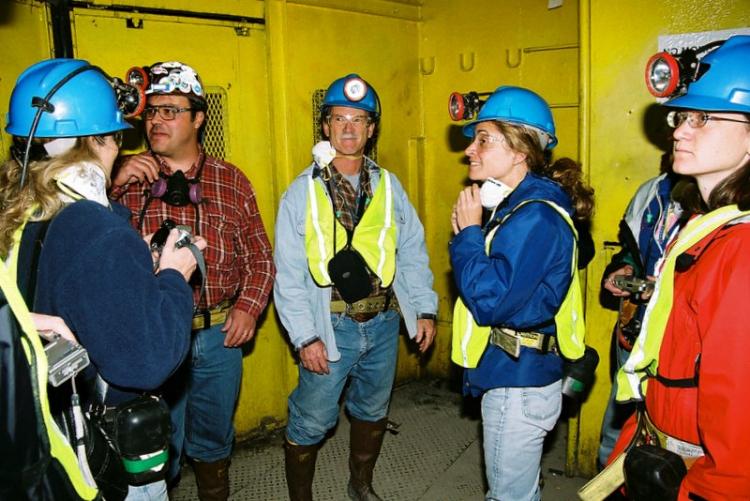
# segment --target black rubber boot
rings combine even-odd
[[[351,499],[357,501],[383,501],[372,489],[373,471],[382,446],[387,423],[387,417],[375,422],[362,421],[351,417],[350,450],[349,464],[350,468],[350,480],[346,491]]]
[[[310,445],[306,446],[293,444],[285,440],[284,448],[285,450],[285,468],[289,497],[291,501],[312,501],[312,486],[315,470],[316,461],[319,448],[319,444]]]

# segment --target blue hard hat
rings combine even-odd
[[[328,88],[325,95],[323,103],[323,107],[341,106],[361,109],[374,114],[377,120],[380,114],[379,99],[376,92],[366,81],[356,74],[350,74],[334,81]]]
[[[133,127],[123,119],[123,114],[118,107],[116,95],[106,76],[97,68],[83,60],[59,58],[42,61],[31,66],[19,76],[11,95],[9,109],[6,119],[6,132],[15,136],[26,137],[30,135],[32,124],[39,107],[33,106],[31,102],[43,100],[55,86],[75,71],[82,70],[60,86],[49,99],[52,108],[41,113],[34,137],[46,138],[73,137],[106,134]]]
[[[501,86],[494,91],[481,108],[476,119],[463,127],[463,133],[468,137],[474,137],[476,125],[481,122],[494,120],[533,127],[540,130],[549,136],[549,141],[545,148],[552,149],[557,143],[554,122],[550,108],[546,101],[539,95],[525,88],[510,86]]]
[[[720,111],[746,113],[750,113],[750,36],[744,35],[738,35],[730,38],[719,47],[702,58],[700,64],[709,66],[707,70],[695,81],[688,85],[686,93],[665,103],[669,107],[694,109],[708,111]]]

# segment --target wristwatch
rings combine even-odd
[[[421,313],[417,315],[417,319],[424,319],[431,320],[435,321],[437,319],[437,315],[434,313]]]

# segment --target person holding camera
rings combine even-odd
[[[339,412],[339,399],[346,383],[350,382],[345,400],[351,423],[348,495],[353,500],[379,500],[372,487],[373,472],[386,431],[388,407],[396,368],[400,316],[422,354],[429,348],[434,338],[437,303],[421,222],[397,178],[364,154],[376,139],[381,111],[376,91],[355,73],[335,80],[327,89],[321,109],[322,132],[331,142],[320,142],[313,150],[314,162],[291,183],[281,200],[276,225],[275,261],[278,269],[274,291],[275,304],[281,320],[299,357],[299,384],[289,397],[289,418],[286,430],[285,461],[289,497],[295,501],[311,500],[317,454],[326,433],[336,425]]]
[[[188,282],[196,266],[196,258],[189,248],[175,249],[176,231],[170,234],[154,275],[154,264],[147,244],[127,223],[128,210],[107,200],[106,188],[123,131],[131,126],[124,120],[112,82],[99,69],[85,61],[73,59],[52,59],[32,65],[19,76],[11,96],[6,131],[13,136],[12,156],[0,171],[0,252],[18,278],[19,287],[33,312],[61,317],[88,353],[92,366],[84,378],[96,389],[81,388],[87,407],[102,405],[108,408],[127,403],[143,393],[155,390],[175,371],[189,350],[190,334],[191,291]],[[129,488],[128,499],[166,498],[166,487],[163,479]],[[205,241],[198,237],[193,244],[198,249],[205,249]]]
[[[122,158],[115,173],[110,196],[130,208],[133,214],[131,223],[144,235],[157,231],[166,219],[190,228],[207,240],[205,290],[199,281],[194,283],[193,294],[198,309],[192,317],[192,352],[188,363],[170,382],[167,389],[173,427],[172,452],[169,479],[172,484],[178,481],[182,454],[191,459],[201,500],[227,499],[229,492],[229,466],[234,437],[233,419],[242,377],[242,347],[255,336],[258,320],[267,303],[275,274],[271,248],[257,205],[255,191],[248,179],[236,166],[207,154],[201,144],[202,131],[206,128],[208,104],[202,81],[193,68],[179,61],[152,64],[147,71],[147,103],[142,115],[148,147],[143,153]]]
[[[684,212],[678,202],[671,197],[679,176],[671,172],[666,172],[647,181],[641,185],[629,203],[621,222],[619,236],[621,251],[614,256],[605,270],[602,285],[603,289],[619,300],[618,319],[613,330],[613,339],[615,367],[613,373],[619,369],[628,357],[640,329],[651,292],[657,263],[664,253],[667,243],[684,223],[682,219]],[[598,452],[599,466],[605,465],[617,440],[623,423],[633,412],[633,405],[616,403],[617,383],[614,379],[602,423],[600,444]]]
[[[459,297],[454,311],[452,361],[465,368],[463,389],[465,394],[482,397],[482,419],[488,500],[540,500],[540,462],[545,435],[554,428],[562,407],[563,358],[584,362],[575,366],[593,374],[589,361],[595,361],[595,352],[584,347],[582,299],[577,269],[577,236],[574,219],[587,220],[593,209],[593,191],[583,183],[580,165],[565,157],[550,165],[548,158],[557,141],[552,113],[547,103],[537,94],[524,88],[503,85],[494,91],[480,109],[477,118],[462,129],[472,141],[465,151],[469,161],[468,179],[473,183],[460,192],[450,219],[455,236],[450,243],[450,257]]]
[[[631,355],[618,373],[618,401],[645,400],[645,412],[639,414],[640,427],[632,417],[624,426],[611,460],[627,447],[624,463],[627,489],[634,499],[724,500],[747,499],[750,494],[750,426],[750,401],[746,387],[750,378],[750,353],[747,348],[750,313],[747,303],[750,278],[750,170],[750,36],[736,36],[708,47],[682,91],[664,104],[670,110],[666,120],[673,129],[673,171],[692,180],[679,196],[683,210],[696,214],[672,241],[657,271],[657,282]],[[633,441],[634,434],[643,432],[644,426],[651,439],[650,447]]]

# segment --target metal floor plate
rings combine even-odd
[[[375,472],[374,489],[385,501],[454,501],[483,500],[485,492],[481,443],[481,426],[477,408],[467,408],[461,396],[436,379],[408,383],[394,389],[389,419],[398,424],[397,433],[387,433]],[[280,432],[270,437],[238,445],[233,455],[230,476],[232,500],[271,501],[287,499],[282,443],[284,435]],[[349,423],[343,412],[334,435],[326,441],[319,453],[313,490],[316,501],[347,500]],[[565,447],[565,423],[561,422],[556,433],[550,435],[543,460],[544,489],[543,498],[549,500],[574,500],[576,489],[586,482],[580,478],[566,478],[558,473],[564,469]],[[191,468],[185,466],[179,486],[170,492],[171,501],[196,500],[197,494]]]

